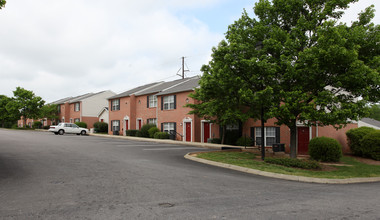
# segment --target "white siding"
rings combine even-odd
[[[111,91],[105,91],[101,93],[99,93],[90,97],[86,98],[82,100],[82,116],[85,117],[98,117],[99,112],[105,107],[108,107],[108,98],[117,94]]]
[[[99,116],[99,122],[100,122],[102,118],[103,120],[103,122],[108,123],[109,123],[109,112],[106,110],[102,111],[102,112]]]

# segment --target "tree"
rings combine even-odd
[[[5,0],[0,0],[0,9],[1,9],[5,6],[6,2]]]
[[[12,99],[4,95],[0,95],[0,119],[1,127],[7,127],[5,126],[14,123],[18,119],[17,115],[13,114],[6,109],[7,104],[11,102],[12,100]]]
[[[332,126],[340,127],[348,123],[350,119],[356,120],[366,113],[366,103],[378,101],[380,96],[380,86],[379,68],[380,60],[379,51],[380,47],[379,40],[380,36],[379,25],[375,25],[370,22],[374,15],[373,6],[359,15],[359,20],[350,26],[336,22],[343,14],[342,9],[346,9],[348,5],[357,0],[323,0],[319,1],[307,0],[260,0],[255,6],[254,11],[258,19],[250,18],[245,11],[241,18],[230,26],[226,35],[224,60],[227,67],[218,69],[228,73],[226,78],[220,78],[219,81],[230,82],[238,81],[238,94],[243,96],[240,103],[245,105],[251,110],[247,112],[250,117],[257,117],[257,109],[263,108],[268,110],[263,119],[272,116],[276,118],[279,125],[284,124],[290,128],[291,137],[290,146],[292,158],[296,157],[296,143],[297,121],[309,125]]]
[[[13,91],[14,97],[13,96],[13,101],[9,102],[6,106],[7,111],[11,112],[14,114],[18,116],[18,118],[22,117],[24,121],[24,127],[26,124],[26,119],[29,118],[39,118],[41,113],[40,111],[45,102],[41,97],[35,95],[32,91],[26,90],[20,87],[17,87],[15,91]]]
[[[48,120],[55,120],[59,119],[58,112],[58,106],[55,104],[48,104],[41,107],[40,115],[40,118],[46,118]]]
[[[376,105],[372,105],[369,110],[370,114],[369,112],[369,117],[376,120],[380,121],[380,105],[378,104],[374,104]]]

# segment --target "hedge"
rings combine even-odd
[[[149,130],[151,128],[156,127],[156,125],[154,124],[146,124],[142,126],[140,131],[141,133],[141,137],[150,137]]]
[[[157,139],[170,139],[170,137],[169,133],[165,132],[157,132],[154,134],[154,138]]]
[[[319,161],[328,162],[339,162],[342,156],[342,148],[338,141],[332,138],[324,137],[317,137],[312,139],[311,140],[308,147],[309,149],[309,154],[311,158],[311,159]]]
[[[357,156],[363,156],[363,151],[365,151],[366,146],[362,145],[361,143],[361,139],[366,135],[375,131],[377,131],[373,128],[369,127],[362,127],[358,128],[350,129],[350,130],[346,132],[347,140],[348,138],[348,143],[352,153]]]
[[[93,124],[94,130],[95,132],[100,133],[107,133],[108,131],[108,123],[102,122],[96,122]]]
[[[138,130],[126,130],[126,136],[136,136],[136,134]]]
[[[154,134],[160,131],[157,127],[152,127],[148,130],[149,136],[150,138],[154,138]]]
[[[253,144],[253,142],[252,138],[248,137],[241,137],[237,140],[236,145],[239,146],[252,146]]]
[[[267,163],[275,164],[283,166],[290,167],[306,169],[321,169],[321,168],[320,164],[316,161],[310,160],[302,160],[294,158],[272,158],[268,157],[263,160]]]
[[[87,128],[87,124],[84,122],[75,122],[76,125],[83,128]]]
[[[375,160],[380,160],[380,130],[379,130],[369,133],[362,138],[361,141],[362,142],[361,144],[363,147],[363,156],[371,158]]]

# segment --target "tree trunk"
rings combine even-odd
[[[226,125],[223,125],[222,128],[222,135],[221,144],[224,144],[225,140],[226,130]]]
[[[290,141],[290,157],[292,158],[296,158],[297,156],[297,130],[296,121],[294,121],[292,126],[290,126],[290,134],[291,138]]]

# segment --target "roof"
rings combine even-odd
[[[166,82],[162,82],[144,90],[142,90],[138,92],[136,92],[136,96],[146,95],[150,94],[157,93],[161,92],[168,88],[172,87],[176,85],[187,81],[189,79],[187,78],[183,79],[180,79],[172,81]]]
[[[158,84],[160,84],[163,82],[154,82],[156,83],[152,83],[137,87],[132,89],[116,95],[114,96],[109,97],[108,99],[112,99],[124,97],[128,97],[129,96],[145,89],[147,89]]]
[[[161,92],[157,94],[157,96],[162,95],[164,95],[176,93],[189,91],[193,91],[195,88],[199,87],[199,82],[200,78],[197,76],[194,77],[185,79],[184,81],[173,86],[165,89]]]
[[[106,92],[106,91],[100,91],[102,92],[92,93],[88,93],[81,95],[73,97],[67,97],[53,102],[50,104],[63,104],[67,102],[72,103],[78,102],[90,97],[93,96]],[[108,91],[110,90],[106,90]]]
[[[380,127],[380,121],[374,120],[376,119],[368,118],[362,118],[361,121],[371,125],[373,126]]]
[[[73,98],[74,97],[67,97],[53,102],[50,104],[57,104],[58,105],[59,104],[63,104]]]

